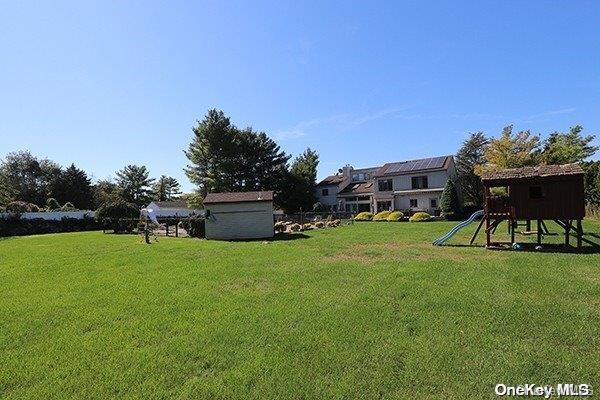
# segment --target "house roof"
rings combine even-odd
[[[442,169],[447,168],[453,156],[449,155],[445,156],[428,158],[406,161],[387,163],[382,166],[375,174],[375,176],[398,175],[423,171]]]
[[[204,204],[225,203],[253,202],[273,201],[273,191],[262,191],[258,192],[244,192],[222,193],[208,193],[203,202]]]
[[[177,200],[173,201],[154,201],[154,205],[155,203],[159,208],[164,209],[176,209],[189,208],[186,201],[184,200]]]
[[[354,195],[369,194],[373,193],[373,181],[363,182],[359,183],[357,182],[353,182],[347,185],[343,190],[339,192],[339,195]]]
[[[337,175],[332,175],[328,176],[319,182],[316,186],[321,186],[336,185],[340,183],[344,180],[344,177],[340,174],[335,174]]]
[[[490,181],[510,181],[535,178],[546,178],[568,176],[581,175],[585,174],[579,164],[565,164],[563,165],[545,165],[533,167],[527,167],[486,172],[482,174],[481,178],[483,182]]]

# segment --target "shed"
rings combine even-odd
[[[273,203],[273,191],[268,191],[255,192],[217,193],[209,193],[204,200],[204,204],[206,212],[206,238],[221,240],[271,238],[274,234]]]
[[[511,227],[512,237],[514,243],[514,230],[519,220],[526,220],[529,227],[531,220],[537,221],[538,243],[541,243],[543,220],[553,220],[565,230],[565,245],[569,246],[569,236],[572,231],[577,236],[577,244],[580,249],[583,233],[581,222],[585,215],[584,188],[584,172],[578,164],[566,164],[564,165],[546,165],[487,172],[482,175],[482,181],[485,191],[485,216],[487,244],[492,245],[490,235],[502,220],[508,220]],[[502,188],[505,193],[500,195],[494,192],[493,188]]]

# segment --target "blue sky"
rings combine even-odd
[[[571,125],[582,124],[586,132],[600,134],[600,3],[591,1],[399,2],[258,1],[164,2],[7,2],[3,4],[0,21],[0,157],[11,151],[26,149],[65,165],[73,162],[97,179],[106,178],[128,163],[146,164],[154,177],[163,174],[176,176],[187,190],[192,189],[182,170],[187,161],[183,153],[192,137],[191,128],[212,106],[224,110],[236,124],[264,131],[277,140],[286,152],[296,155],[309,146],[317,150],[321,156],[320,178],[348,162],[359,168],[391,161],[454,153],[470,132],[482,130],[496,136],[507,123],[545,135],[555,130],[567,130]]]

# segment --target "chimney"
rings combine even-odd
[[[345,178],[350,178],[352,174],[353,168],[350,164],[346,164],[342,169],[342,176]]]

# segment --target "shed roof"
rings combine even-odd
[[[258,192],[243,192],[221,193],[208,193],[203,202],[204,204],[225,203],[253,202],[273,201],[273,191],[262,191]]]
[[[545,165],[533,167],[526,167],[486,172],[482,174],[481,178],[483,182],[492,181],[514,181],[535,178],[547,178],[580,175],[585,174],[579,164],[565,164],[563,165]]]

